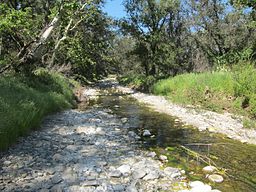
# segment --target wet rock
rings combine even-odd
[[[147,174],[143,179],[144,180],[151,180],[158,179],[160,176],[159,172],[155,170],[153,171],[149,171],[151,172]]]
[[[181,176],[181,173],[179,169],[171,167],[167,167],[164,169],[164,173],[168,176],[172,178],[177,178],[175,177]]]
[[[85,181],[81,184],[84,186],[99,186],[99,182],[96,180],[91,180],[89,181]]]
[[[126,188],[126,192],[138,192],[138,191],[136,187],[136,181],[134,181]]]
[[[156,153],[154,152],[149,152],[147,155],[147,157],[152,157],[152,158],[156,157]]]
[[[129,118],[122,118],[121,121],[123,124],[126,123],[127,123],[128,119]]]
[[[163,155],[160,155],[159,158],[160,161],[164,162],[168,162],[168,160],[167,156]]]
[[[57,184],[63,181],[63,179],[59,176],[55,175],[57,176],[54,176],[51,180],[53,184]]]
[[[218,183],[219,183],[223,182],[224,178],[220,175],[216,174],[211,174],[213,175],[209,175],[208,178],[211,182]]]
[[[66,148],[66,150],[72,151],[76,151],[77,150],[77,146],[75,145],[68,145]]]
[[[45,188],[41,189],[37,192],[49,192],[49,190]]]
[[[53,186],[50,190],[50,192],[63,192],[63,190],[64,186],[62,185],[57,185]]]
[[[213,166],[207,166],[205,167],[201,170],[205,173],[212,173],[217,170],[217,168]]]
[[[134,179],[140,179],[144,177],[147,173],[144,169],[138,169],[140,170],[135,170],[132,175]]]
[[[4,161],[3,164],[4,166],[8,166],[12,164],[12,162],[10,161]]]
[[[112,187],[115,192],[121,192],[125,191],[125,186],[123,185],[113,185],[113,187]]]
[[[117,170],[118,170],[124,175],[129,175],[131,172],[131,167],[128,165],[123,165],[117,168]]]
[[[204,183],[200,181],[193,181],[189,183],[189,186],[192,188],[199,186],[204,185]]]
[[[109,174],[110,177],[120,178],[122,175],[122,173],[118,170],[112,170]]]
[[[58,154],[53,155],[52,158],[54,161],[60,161],[64,158],[63,157],[62,155],[57,153]]]
[[[143,134],[144,137],[151,136],[151,132],[149,130],[145,130],[144,129]]]
[[[138,135],[133,131],[129,131],[128,134],[130,137],[136,137]]]
[[[208,185],[203,183],[204,182],[198,181],[194,181],[189,184],[191,188],[190,192],[210,192],[212,188],[212,187]]]

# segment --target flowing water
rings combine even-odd
[[[119,94],[103,94],[95,105],[101,106],[105,108],[109,108],[113,110],[113,112],[121,118],[128,118],[128,122],[125,126],[129,129],[136,132],[138,135],[142,136],[144,130],[148,130],[152,133],[153,137],[141,137],[141,147],[147,150],[153,150],[157,153],[167,155],[169,161],[168,165],[179,167],[185,170],[189,180],[200,180],[207,183],[208,181],[205,176],[201,171],[203,167],[207,165],[206,163],[202,163],[199,158],[189,155],[185,150],[181,146],[187,147],[185,148],[196,152],[204,157],[208,157],[216,164],[218,168],[225,168],[225,174],[223,170],[224,182],[217,184],[210,184],[223,192],[247,192],[256,191],[256,146],[241,143],[227,138],[219,134],[215,134],[203,132],[199,132],[196,128],[184,125],[173,117],[153,111],[145,106],[141,105],[133,99]]]

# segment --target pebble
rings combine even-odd
[[[189,184],[191,188],[190,191],[191,192],[210,192],[212,189],[213,188],[209,185],[202,183],[204,182],[198,181],[194,181]]]
[[[5,161],[4,160],[3,165],[8,166],[12,164],[12,162],[10,161]]]
[[[219,183],[223,182],[224,178],[220,175],[216,174],[211,174],[213,175],[209,175],[208,178],[211,182],[218,183]]]
[[[118,184],[120,185],[113,185],[113,190],[116,192],[121,192],[125,191],[125,186]]]
[[[59,176],[54,176],[51,180],[53,184],[57,184],[61,182],[63,179]]]
[[[175,178],[181,176],[182,174],[180,170],[176,168],[171,167],[167,167],[164,169],[164,173],[168,176],[172,178]]]
[[[143,136],[146,137],[151,136],[151,132],[148,130],[144,130],[143,132]]]
[[[121,118],[121,121],[123,124],[128,122],[128,118]]]
[[[110,172],[109,175],[110,177],[114,177],[118,178],[122,176],[122,173],[118,170],[114,170]]]
[[[82,184],[82,186],[99,186],[99,182],[96,180],[91,180],[89,181],[84,181]]]
[[[159,158],[159,160],[163,162],[167,162],[168,160],[167,156],[163,155],[160,155]]]
[[[157,154],[154,152],[149,152],[147,155],[147,157],[152,157],[152,158],[156,157]]]
[[[131,167],[128,165],[123,165],[117,168],[117,170],[119,170],[123,175],[130,174],[131,170]]]
[[[205,167],[201,170],[205,173],[212,173],[217,170],[217,168],[213,166],[207,166]]]
[[[146,175],[143,179],[144,180],[151,180],[158,179],[160,176],[158,171],[152,171]]]
[[[55,185],[51,188],[50,192],[63,192],[63,187],[64,189],[63,185]],[[47,189],[47,191],[48,191],[48,190]]]
[[[142,170],[135,170],[133,173],[133,178],[136,179],[140,179],[144,177],[147,173],[146,171],[141,169]]]

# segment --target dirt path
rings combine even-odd
[[[156,111],[178,117],[180,120],[186,124],[195,126],[201,131],[206,131],[212,132],[221,133],[232,139],[238,140],[244,143],[256,144],[256,129],[252,129],[244,128],[241,120],[232,118],[232,114],[228,113],[222,114],[205,110],[201,110],[187,107],[183,107],[172,103],[163,97],[161,96],[156,96],[137,92],[129,88],[117,85],[117,89],[122,92],[130,95],[134,98],[152,108]],[[114,79],[110,79],[110,81],[114,81]]]

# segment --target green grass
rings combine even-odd
[[[251,65],[237,66],[234,71],[218,72],[192,73],[179,75],[175,77],[159,81],[153,85],[152,89],[154,94],[166,96],[172,101],[176,103],[185,104],[190,104],[215,111],[220,112],[224,111],[228,111],[237,114],[244,115],[251,118],[256,119],[256,69]]]
[[[44,116],[48,114],[72,107],[73,94],[70,82],[60,75],[51,73],[44,70],[38,70],[32,77],[12,76],[8,76],[0,77],[0,150],[6,150],[11,144],[15,142],[19,136],[24,136],[32,129],[37,128]]]

